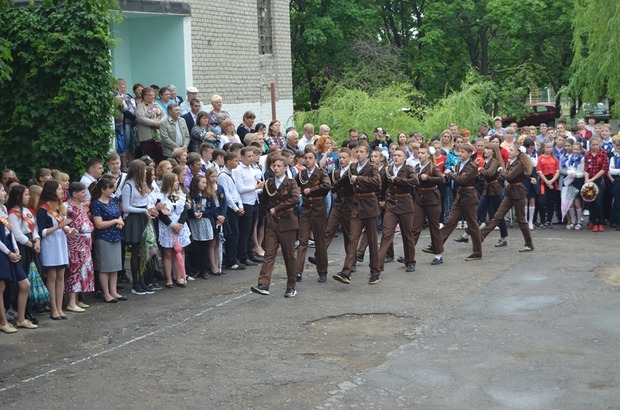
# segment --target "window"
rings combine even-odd
[[[258,10],[258,22],[259,44],[259,54],[272,54],[273,50],[271,17],[271,0],[257,0]]]

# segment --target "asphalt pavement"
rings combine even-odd
[[[499,408],[534,409],[620,409],[620,291],[620,233],[610,229],[602,233],[568,231],[556,225],[555,229],[533,231],[535,251],[527,254],[516,251],[523,245],[518,228],[509,228],[508,247],[495,249],[496,235],[492,233],[484,244],[482,261],[465,262],[472,245],[447,241],[443,265],[429,266],[433,256],[418,252],[416,272],[409,273],[397,262],[386,264],[380,285],[369,286],[367,262],[359,265],[350,286],[332,280],[320,285],[312,265],[308,264],[296,298],[284,299],[285,278],[282,260],[277,263],[270,296],[257,296],[248,289],[257,282],[258,267],[190,283],[187,288],[164,289],[151,296],[129,295],[127,302],[109,305],[87,296],[91,307],[83,314],[71,314],[68,321],[53,322],[42,315],[40,329],[0,335],[0,399],[4,408],[80,408],[99,409],[122,408],[278,409],[282,408],[463,409]],[[336,239],[329,250],[330,275],[339,271],[344,254],[341,237]],[[418,246],[418,251],[430,241],[425,230]],[[396,256],[402,255],[401,238],[396,236]]]

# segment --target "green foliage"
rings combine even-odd
[[[0,128],[0,155],[3,165],[16,169],[23,179],[39,167],[59,168],[75,177],[83,173],[85,163],[89,157],[104,157],[110,148],[110,142],[114,133],[111,125],[113,78],[111,74],[111,55],[109,51],[114,44],[109,27],[113,18],[109,10],[117,5],[113,0],[61,1],[56,0],[5,11],[1,16],[2,21],[12,22],[0,25],[0,38],[10,39],[12,80],[0,84],[0,90],[5,96],[0,103],[0,116],[4,119]]]
[[[575,12],[573,42],[574,59],[571,67],[573,71],[570,83],[564,91],[573,98],[582,97],[584,101],[595,103],[606,97],[616,100],[620,100],[620,70],[618,66],[617,57],[620,53],[620,2],[613,0],[575,0]]]
[[[330,126],[332,137],[338,141],[346,140],[349,128],[355,128],[370,135],[376,126],[380,126],[394,136],[402,130],[408,134],[413,131],[420,132],[427,138],[440,133],[451,123],[456,123],[462,128],[467,128],[474,134],[481,123],[491,120],[484,107],[494,93],[494,84],[489,81],[480,81],[480,77],[471,71],[459,90],[451,93],[431,105],[423,105],[423,96],[409,85],[403,83],[390,85],[370,94],[360,89],[347,89],[338,85],[328,88],[317,110],[296,113],[295,122],[298,129],[302,129],[305,123],[321,124],[325,123]],[[403,112],[402,108],[410,108],[411,112]]]

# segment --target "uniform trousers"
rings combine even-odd
[[[533,248],[532,238],[525,214],[525,208],[528,200],[525,198],[514,200],[505,196],[500,204],[499,208],[490,222],[480,232],[481,237],[482,239],[486,238],[503,219],[514,205],[517,221],[525,242],[525,246]]]
[[[267,227],[265,235],[264,245],[265,254],[263,263],[259,275],[258,283],[268,288],[271,282],[271,278],[275,262],[278,252],[278,247],[281,247],[287,274],[287,288],[295,288],[296,282],[296,269],[295,246],[296,230],[282,231]]]
[[[379,259],[381,271],[384,265],[384,260],[391,246],[393,250],[393,243],[396,225],[399,224],[403,244],[405,264],[415,263],[415,241],[413,235],[413,229],[414,213],[410,212],[398,214],[391,213],[389,209],[385,211],[383,218],[383,228],[381,242],[379,250]]]
[[[352,218],[350,225],[350,241],[347,250],[344,264],[342,272],[345,276],[350,277],[352,266],[356,264],[357,250],[357,245],[363,230],[365,229],[369,247],[370,259],[370,269],[371,275],[379,275],[380,272],[378,241],[378,230],[377,225],[378,221],[378,217],[362,218]]]
[[[439,222],[441,214],[441,204],[433,205],[426,205],[422,206],[414,202],[414,211],[413,232],[414,246],[417,245],[424,223],[426,217],[427,220],[431,238],[432,249],[436,254],[440,254],[444,253],[442,235],[439,226]],[[415,263],[415,252],[413,258],[413,263]]]
[[[344,247],[346,252],[350,238],[350,229],[351,211],[343,211],[333,206],[328,220],[325,233],[325,242],[326,248],[330,248],[329,247],[340,225],[342,227]]]
[[[445,224],[443,228],[440,230],[442,237],[442,243],[445,243],[452,233],[461,219],[465,219],[469,228],[472,241],[473,253],[474,256],[481,256],[482,252],[481,239],[479,226],[477,220],[477,203],[467,205],[461,205],[453,204]],[[438,251],[434,250],[434,251],[437,255]]]
[[[299,245],[297,250],[296,265],[296,273],[301,273],[304,271],[306,255],[311,232],[315,242],[315,254],[317,271],[319,275],[326,275],[328,263],[327,258],[327,247],[325,238],[326,226],[326,208],[324,199],[312,200],[305,198],[301,213],[299,225]]]

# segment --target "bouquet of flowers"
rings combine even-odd
[[[592,182],[588,182],[583,185],[580,192],[583,199],[587,202],[593,202],[597,196],[599,192],[599,189],[597,185]]]

